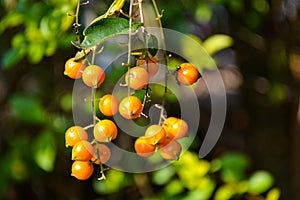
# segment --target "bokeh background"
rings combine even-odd
[[[64,147],[64,131],[73,124],[72,107],[72,92],[74,81],[63,75],[65,61],[76,54],[76,50],[69,41],[77,40],[71,27],[74,19],[65,13],[74,13],[77,1],[73,0],[1,0],[0,9],[0,56],[1,60],[0,85],[0,199],[218,199],[270,199],[300,199],[300,144],[300,113],[299,109],[300,75],[300,1],[296,0],[157,0],[158,8],[165,10],[162,20],[164,27],[176,30],[192,36],[202,43],[215,60],[224,80],[228,99],[227,117],[221,137],[212,152],[203,159],[199,159],[197,154],[210,118],[210,108],[200,83],[194,87],[199,94],[201,117],[198,135],[189,151],[182,155],[180,160],[161,170],[149,173],[139,174],[124,173],[113,169],[108,171],[106,181],[97,181],[97,174],[87,181],[79,181],[70,176],[70,157],[71,149]],[[105,12],[112,0],[93,1],[89,4],[82,6],[80,12],[80,20],[84,27],[87,19]]]

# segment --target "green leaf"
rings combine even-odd
[[[248,185],[249,189],[248,188],[249,193],[256,194],[258,194],[262,193],[266,191],[273,185],[274,181],[273,177],[270,173],[266,171],[261,170],[253,173],[249,179]]]
[[[233,39],[229,36],[228,35],[216,34],[217,35],[213,35],[206,39],[202,44],[204,48],[205,48],[209,55],[212,55],[217,52],[221,50],[229,47],[232,46],[233,42]]]
[[[25,55],[25,53],[24,49],[18,49],[12,48],[14,49],[8,49],[10,50],[6,51],[3,57],[2,64],[2,69],[8,69],[12,67],[18,63]]]
[[[124,34],[128,34],[129,30],[129,22],[127,19],[121,18],[104,18],[94,23],[85,29],[84,34],[85,37],[83,41],[79,46],[82,48],[87,48],[91,47],[96,46],[118,35]],[[132,31],[135,31],[138,27],[142,25],[142,23],[134,22],[132,24]]]
[[[47,131],[42,132],[35,140],[32,147],[33,156],[36,163],[40,168],[48,172],[52,171],[54,167],[56,154],[55,143],[53,135],[51,131],[45,130]]]
[[[11,98],[10,103],[12,113],[15,118],[20,121],[32,124],[40,124],[44,122],[45,120],[45,115],[43,107],[40,104],[36,99],[30,96],[28,96],[17,94]]]
[[[168,183],[175,174],[175,172],[172,166],[167,166],[169,167],[166,167],[162,169],[155,171],[153,173],[152,179],[153,183],[160,185],[164,185],[164,184]]]

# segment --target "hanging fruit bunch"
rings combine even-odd
[[[79,30],[80,25],[78,19],[78,14],[80,6],[87,3],[78,0],[76,13],[70,16],[76,17],[73,27],[78,40],[71,43],[79,49],[75,56],[66,61],[65,66],[64,74],[70,78],[75,80],[82,81],[85,86],[91,90],[92,99],[90,101],[92,109],[92,122],[84,127],[76,125],[69,128],[65,133],[65,145],[72,148],[72,153],[71,158],[73,162],[71,169],[71,175],[80,180],[85,180],[91,177],[94,171],[94,166],[99,166],[100,170],[100,175],[99,180],[105,179],[104,171],[107,169],[105,165],[113,155],[109,145],[116,140],[119,132],[119,128],[115,121],[111,118],[117,114],[126,120],[135,120],[142,117],[146,117],[144,110],[150,97],[148,93],[149,89],[149,80],[159,72],[159,65],[160,61],[156,56],[158,50],[152,47],[157,43],[155,36],[147,34],[145,30],[144,19],[144,14],[142,8],[142,1],[135,2],[131,0],[129,7],[129,13],[125,14],[122,10],[126,0],[115,0],[106,12],[92,21],[83,31],[82,36]],[[171,116],[166,116],[163,111],[167,92],[167,84],[165,84],[165,91],[164,98],[161,104],[158,108],[161,109],[161,113],[159,122],[148,126],[142,136],[135,138],[133,149],[138,156],[146,159],[158,152],[164,160],[178,160],[182,151],[182,147],[179,141],[182,138],[188,136],[188,124],[182,119]],[[128,56],[127,63],[120,63],[120,66],[129,68],[124,75],[124,86],[128,88],[127,96],[121,99],[113,94],[106,94],[99,98],[95,96],[97,90],[101,88],[106,79],[106,73],[104,69],[95,63],[95,57],[100,54],[103,47],[99,49],[104,42],[113,37],[122,34],[128,35]],[[200,74],[196,66],[191,63],[183,63],[172,73],[164,71],[164,76],[173,75],[179,84],[186,86],[192,85],[200,78]],[[132,37],[133,33],[141,30],[143,37],[143,48],[139,50],[132,50]],[[152,1],[157,15],[157,19],[161,25],[160,18],[163,16],[158,11],[155,1]],[[144,99],[141,100],[134,92],[145,89]],[[168,64],[168,56],[163,52],[164,64]],[[97,116],[96,107],[101,113],[103,118]],[[135,56],[135,63],[131,63],[131,56]],[[134,18],[137,14],[133,14],[134,7],[139,16]],[[98,106],[94,106],[97,102]],[[81,40],[83,34],[83,40]]]

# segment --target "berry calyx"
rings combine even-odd
[[[108,116],[112,116],[118,112],[119,104],[119,103],[118,99],[114,96],[110,94],[106,94],[100,99],[99,104],[99,109],[103,115]]]
[[[141,102],[140,99],[135,96],[127,96],[129,97],[125,97],[120,103],[119,107],[119,111],[120,115],[127,119],[135,119],[139,117],[142,111],[142,109],[143,107]]]
[[[97,88],[100,87],[103,82],[105,78],[105,73],[103,69],[99,66],[95,65],[89,65],[89,66],[85,68],[82,75],[82,79],[84,83],[88,86],[93,88]]]
[[[198,79],[199,77],[200,79],[200,74],[198,70],[193,64],[189,63],[183,63],[178,67],[177,72],[177,78],[178,82],[184,85],[191,85],[195,83]]]
[[[129,69],[129,76],[126,72],[125,79],[126,84],[129,84],[129,87],[135,90],[139,90],[145,87],[148,83],[148,78],[149,80],[148,73],[145,68],[139,67],[134,67]]]
[[[74,57],[69,59],[68,59],[65,64],[64,76],[65,75],[66,75],[71,78],[74,79],[78,79],[82,77],[82,74],[86,66],[81,62],[77,61],[76,62]]]
[[[104,119],[104,120],[99,121],[94,127],[93,133],[96,140],[100,142],[108,142],[115,139],[117,137],[118,131],[117,127],[114,122],[108,119]]]
[[[74,160],[89,161],[93,156],[94,148],[91,143],[85,140],[78,142],[73,146],[72,153],[72,160]]]
[[[88,135],[86,131],[80,126],[73,126],[69,128],[68,128],[66,132],[65,133],[65,143],[66,147],[72,147],[78,142],[82,140],[86,140],[88,139]]]
[[[77,160],[73,162],[71,169],[71,175],[80,180],[87,180],[93,173],[94,169],[93,164],[89,161],[79,161]]]

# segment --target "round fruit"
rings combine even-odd
[[[149,136],[146,138],[148,138],[147,140],[150,144],[155,145],[159,143],[164,143],[164,142],[166,139],[166,133],[163,127],[155,124],[148,127],[145,132],[145,136]]]
[[[177,70],[177,78],[178,82],[179,82],[184,85],[191,85],[197,81],[200,76],[200,74],[196,67],[192,64],[190,63],[182,63]]]
[[[86,140],[88,139],[88,135],[86,131],[80,126],[71,126],[65,133],[65,143],[66,147],[71,147],[75,145],[78,142],[82,140]]]
[[[188,131],[188,126],[186,122],[184,120],[173,117],[169,117],[164,121],[163,126],[166,132],[167,136],[168,137],[172,139],[174,138],[178,139],[186,136]]]
[[[94,169],[93,164],[88,161],[74,161],[72,165],[71,170],[72,171],[71,175],[80,180],[87,180],[93,173]]]
[[[107,145],[98,143],[95,147],[95,151],[94,155],[92,159],[93,163],[98,164],[102,164],[100,163],[104,164],[109,160],[111,155],[111,151]]]
[[[83,70],[82,78],[83,82],[88,86],[94,88],[98,88],[103,82],[105,78],[105,74],[104,70],[100,67],[96,65],[91,65],[87,67],[86,67],[84,71]]]
[[[76,63],[75,58],[71,58],[66,61],[65,66],[64,75],[66,75],[71,78],[74,79],[78,79],[82,77],[82,74],[86,66],[82,63],[81,62],[77,62]]]
[[[103,115],[108,116],[112,116],[118,112],[119,104],[119,103],[118,99],[114,96],[110,94],[106,94],[100,99],[99,104],[99,109]]]
[[[129,73],[129,77],[128,75],[128,71],[125,76],[125,80],[126,84],[129,84],[129,87],[135,90],[138,90],[144,88],[148,83],[148,78],[149,80],[148,73],[144,68],[140,67],[132,67],[134,68],[130,68]]]
[[[119,112],[121,115],[122,116],[127,119],[135,119],[139,117],[142,111],[143,107],[141,102],[138,97],[132,96],[128,96],[130,97],[125,97],[120,103],[119,108]]]
[[[148,143],[148,138],[146,136],[142,136],[138,138],[137,138],[134,145],[135,150],[138,155],[142,157],[149,157],[154,154],[155,150],[156,150],[156,146]]]
[[[155,75],[157,73],[159,66],[156,59],[154,58],[152,58],[148,60],[140,59],[136,61],[136,66],[144,68],[148,73],[149,77],[151,77]]]
[[[178,160],[182,149],[181,144],[175,140],[171,140],[167,145],[163,146],[160,147],[159,151],[162,157],[167,160]]]
[[[108,142],[115,139],[117,137],[118,131],[117,127],[114,122],[108,119],[104,119],[100,121],[94,126],[94,132],[93,130],[94,137],[97,141],[102,142]]]
[[[72,153],[72,160],[75,160],[88,161],[93,157],[94,149],[94,148],[91,143],[85,140],[83,140],[78,142],[73,146]]]

